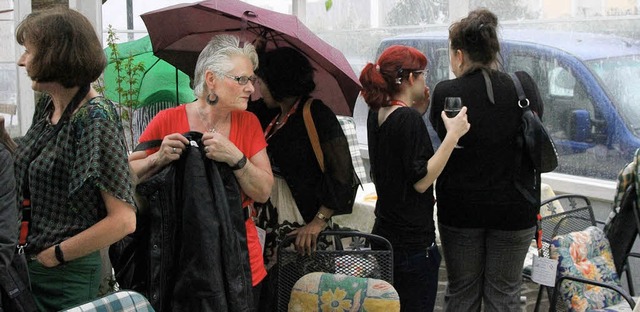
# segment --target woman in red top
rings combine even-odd
[[[258,60],[254,46],[248,43],[241,47],[238,37],[228,35],[218,35],[213,38],[200,54],[195,68],[194,91],[197,97],[196,101],[162,111],[151,121],[140,137],[140,142],[158,139],[163,139],[159,148],[135,152],[130,155],[129,162],[138,179],[143,180],[151,176],[168,164],[178,159],[189,142],[182,134],[191,131],[204,133],[202,139],[207,157],[218,162],[225,162],[232,168],[244,195],[242,207],[247,207],[255,201],[264,202],[269,198],[273,182],[271,167],[266,152],[266,143],[258,119],[252,114],[245,111],[250,96],[255,90],[254,85],[255,79],[254,70],[257,66]],[[252,218],[246,220],[247,240],[250,258],[255,301],[259,298],[259,284],[266,275],[258,234]]]

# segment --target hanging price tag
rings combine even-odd
[[[531,279],[535,282],[545,286],[554,287],[555,285],[556,273],[558,262],[558,260],[541,257],[534,255],[533,258],[533,262]]]

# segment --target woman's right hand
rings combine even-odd
[[[168,135],[164,137],[158,152],[155,153],[156,161],[156,165],[161,166],[161,167],[168,164],[173,161],[178,160],[180,156],[185,148],[189,143],[188,139],[179,133],[174,133]]]
[[[467,116],[467,107],[463,106],[459,113],[455,117],[451,118],[447,117],[444,111],[441,112],[441,117],[444,123],[445,127],[447,131],[447,135],[453,135],[456,140],[460,138],[469,131],[470,127]]]

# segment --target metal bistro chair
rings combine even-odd
[[[550,250],[552,258],[558,260],[558,272],[550,310],[555,312],[559,309],[570,311],[629,311],[635,307],[635,301],[622,287],[614,262],[608,239],[600,228],[593,226],[584,230],[554,237]]]
[[[326,231],[319,233],[318,241],[324,236],[334,243],[323,251],[319,248],[310,255],[299,255],[292,246],[295,241],[295,236],[286,237],[279,245],[278,250],[277,274],[278,278],[277,296],[278,300],[278,311],[287,311],[293,287],[300,278],[309,273],[316,272],[339,274],[362,278],[369,278],[382,280],[389,283],[393,283],[393,254],[392,247],[389,241],[382,237],[377,235],[355,231]],[[388,247],[381,250],[370,250],[371,242]]]
[[[563,194],[544,200],[540,205],[545,209],[549,209],[560,212],[550,214],[540,219],[540,228],[542,236],[540,239],[542,244],[541,253],[541,257],[550,258],[550,253],[549,248],[554,237],[567,234],[572,232],[584,230],[590,226],[595,226],[596,222],[590,200],[585,196],[574,194]],[[537,297],[534,311],[539,311],[540,304],[542,300],[542,294],[546,289],[549,300],[553,294],[553,288],[540,285]],[[531,272],[525,268],[523,272],[523,277],[531,279]]]

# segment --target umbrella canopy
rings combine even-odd
[[[176,5],[146,13],[141,15],[151,38],[155,55],[174,65],[185,72],[193,75],[198,55],[214,35],[221,33],[227,33],[239,36],[242,42],[254,42],[260,36],[267,40],[266,50],[287,46],[295,48],[308,58],[316,70],[315,75],[316,89],[311,95],[324,101],[338,115],[352,115],[354,105],[361,87],[357,77],[342,53],[318,37],[293,15],[284,14],[257,7],[238,0],[211,0],[201,2]]]
[[[174,66],[159,58],[153,55],[153,53],[149,36],[144,37],[133,41],[117,44],[118,58],[122,60],[127,59],[131,54],[134,63],[142,62],[144,66],[144,70],[138,77],[137,88],[139,89],[138,102],[140,107],[159,102],[173,102],[177,104],[192,101],[195,97],[190,86],[190,77]],[[115,68],[115,63],[111,58],[111,48],[105,48],[106,56],[109,62],[104,72],[105,92],[105,96],[114,101],[120,101],[117,89],[118,86],[116,81],[118,74]],[[122,75],[124,75],[125,69],[121,68]],[[124,85],[121,87],[128,89]]]

